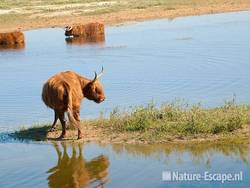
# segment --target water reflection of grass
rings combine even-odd
[[[204,164],[208,167],[210,167],[212,157],[216,154],[221,154],[225,156],[242,160],[244,163],[248,164],[248,156],[250,149],[248,142],[240,140],[235,140],[232,142],[208,142],[191,144],[187,143],[183,144],[161,144],[145,145],[141,144],[137,145],[133,144],[113,144],[112,149],[117,153],[128,153],[132,155],[146,157],[153,157],[161,159],[163,155],[168,158],[173,153],[177,161],[181,163],[183,160],[182,158],[184,153],[187,153],[190,157],[192,161],[198,164]]]
[[[95,136],[96,140],[108,141],[133,142],[162,143],[160,142],[195,140],[215,140],[223,138],[229,141],[232,136],[238,138],[250,136],[249,126],[250,120],[250,106],[246,105],[237,105],[234,100],[225,103],[223,106],[215,108],[204,108],[200,105],[190,105],[179,102],[167,103],[159,107],[151,103],[146,106],[141,106],[126,110],[114,109],[107,118],[103,116],[95,119],[85,120],[82,123],[83,132],[89,137]],[[15,134],[17,138],[24,138],[36,140],[42,140],[46,139],[46,134],[48,127],[47,125],[44,127],[34,127],[17,131]],[[55,136],[61,130],[59,130],[51,134]],[[73,130],[67,131],[72,135]]]

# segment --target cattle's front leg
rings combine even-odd
[[[82,133],[80,127],[80,110],[81,109],[77,108],[75,109],[74,110],[73,115],[75,119],[77,122],[78,135],[78,139],[81,139],[82,137]]]

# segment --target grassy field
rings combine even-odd
[[[187,141],[195,140],[199,141],[206,140],[215,140],[223,138],[231,138],[232,136],[241,137],[250,136],[250,106],[246,105],[237,105],[234,101],[226,102],[225,105],[217,108],[204,108],[200,105],[189,105],[179,101],[164,104],[160,107],[156,107],[152,102],[146,106],[139,106],[131,109],[125,110],[114,109],[110,114],[109,117],[105,117],[101,114],[99,118],[81,121],[85,140],[99,140],[109,142],[129,142],[136,143],[140,142],[145,143],[162,143],[172,141]],[[48,125],[22,129],[16,132],[15,136],[21,139],[27,139],[44,140],[48,138],[54,139],[60,135],[60,129],[47,135]],[[76,138],[76,130],[68,130],[68,139]]]
[[[123,0],[119,1],[113,0],[107,0],[103,1],[97,0],[35,0],[31,1],[25,0],[0,0],[0,18],[1,30],[16,29],[16,28],[27,29],[39,27],[46,27],[62,25],[69,23],[83,22],[97,20],[110,24],[111,23],[118,23],[128,21],[150,19],[162,17],[171,17],[202,14],[218,12],[222,12],[244,10],[250,10],[250,0],[152,0],[148,1],[140,0]]]

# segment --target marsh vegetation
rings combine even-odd
[[[140,142],[147,143],[159,143],[173,141],[185,141],[189,140],[204,141],[213,139],[214,140],[236,137],[240,137],[244,138],[249,136],[250,112],[250,105],[237,105],[234,100],[225,102],[224,106],[213,108],[203,108],[200,104],[194,105],[190,105],[181,101],[177,101],[170,103],[166,103],[160,106],[155,105],[153,102],[143,106],[139,106],[123,110],[116,108],[107,116],[101,114],[98,118],[86,120],[83,120],[81,124],[85,141],[96,140],[107,142],[129,142],[136,143]],[[60,127],[56,132],[51,132],[47,135],[49,125],[41,125],[29,128],[23,128],[15,133],[14,136],[20,139],[31,139],[38,140],[55,139],[60,133]],[[74,129],[69,126],[69,133],[67,139],[72,139],[74,135]]]

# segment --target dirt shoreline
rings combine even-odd
[[[164,138],[160,138],[159,140],[148,140],[140,136],[140,132],[123,132],[119,133],[115,132],[111,132],[111,131],[101,127],[97,128],[97,127],[89,126],[82,128],[83,134],[83,139],[77,140],[77,130],[68,130],[66,138],[61,140],[63,141],[84,142],[82,143],[89,142],[96,142],[104,144],[114,144],[114,143],[118,144],[122,143],[131,144],[163,144],[167,143],[180,144],[185,144],[215,142],[225,142],[229,143],[240,142],[246,142],[250,143],[250,131],[249,126],[243,126],[243,128],[226,134],[191,135],[192,136],[178,136],[168,135]],[[45,140],[55,140],[61,135],[61,130],[55,130],[57,131],[47,133]]]
[[[70,16],[47,18],[27,19],[21,20],[21,23],[7,22],[1,25],[0,32],[4,32],[18,30],[29,30],[42,28],[57,27],[63,27],[66,25],[72,25],[80,23],[94,22],[98,21],[103,23],[106,25],[117,25],[129,22],[141,21],[158,19],[162,18],[166,18],[173,19],[177,17],[190,16],[219,13],[231,12],[246,11],[250,11],[250,3],[244,4],[228,4],[221,6],[216,7],[215,5],[211,6],[197,7],[190,7],[180,6],[174,9],[170,9],[162,7],[154,7],[143,9],[135,9],[117,12],[107,13],[98,15],[84,16]]]
[[[249,125],[244,125],[242,128],[229,133],[211,134],[203,134],[186,136],[168,135],[162,138],[152,140],[148,140],[141,136],[140,132],[113,132],[106,128],[102,126],[82,126],[83,138],[79,140],[77,138],[77,130],[69,129],[65,138],[59,139],[60,134],[61,136],[61,130],[57,129],[53,131],[49,131],[51,126],[35,127],[28,128],[21,130],[17,131],[10,136],[16,139],[20,140],[41,141],[54,141],[73,142],[82,143],[93,142],[103,144],[166,144],[187,144],[210,143],[210,142],[217,143],[250,143],[250,130]]]

